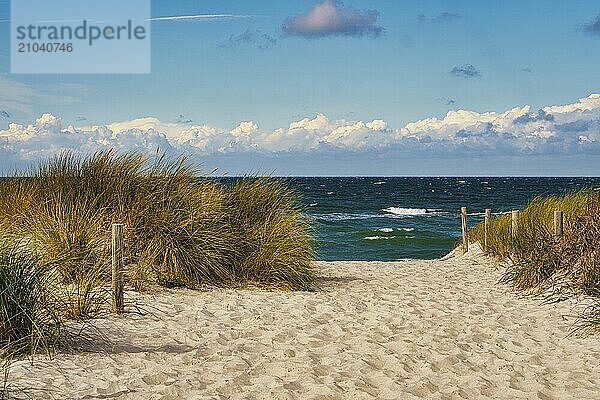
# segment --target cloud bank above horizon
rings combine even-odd
[[[100,126],[64,126],[60,118],[46,113],[29,126],[10,122],[8,129],[0,131],[0,170],[5,172],[24,167],[65,150],[86,154],[113,149],[118,152],[139,152],[155,155],[158,149],[171,155],[186,155],[193,161],[209,160],[222,170],[238,173],[250,172],[250,164],[243,160],[264,160],[259,165],[277,168],[292,157],[300,163],[326,156],[341,160],[384,158],[390,160],[419,159],[424,162],[446,159],[517,157],[525,163],[529,157],[575,157],[584,161],[600,157],[600,94],[593,94],[571,104],[545,107],[534,112],[530,106],[516,107],[503,112],[449,111],[444,118],[429,118],[409,123],[399,128],[390,127],[386,121],[379,119],[369,121],[333,120],[322,114],[291,122],[288,126],[272,130],[262,130],[257,121],[244,121],[230,130],[201,124],[162,121],[152,116]],[[590,173],[600,174],[600,165],[592,163],[596,170]]]

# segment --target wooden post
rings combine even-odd
[[[467,208],[465,207],[461,207],[461,214],[462,236],[462,245],[463,251],[465,254],[468,250],[469,243],[468,238],[467,212]]]
[[[123,264],[123,253],[124,249],[123,230],[123,224],[113,224],[112,227],[112,309],[114,313],[121,314],[124,310],[124,287]]]
[[[484,232],[484,251],[487,250],[488,246],[488,236],[489,228],[491,220],[491,209],[486,209],[485,211]]]
[[[554,212],[554,233],[556,238],[561,238],[563,234],[563,212],[558,210]]]
[[[518,227],[519,211],[517,210],[513,210],[512,213],[512,217],[511,232],[513,237],[515,237],[517,235]]]

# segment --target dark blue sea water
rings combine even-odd
[[[317,250],[318,258],[322,260],[379,260],[386,261],[410,258],[433,259],[444,255],[451,249],[460,235],[460,206],[468,207],[470,227],[480,221],[485,208],[490,208],[495,212],[504,212],[524,207],[536,195],[557,195],[583,188],[600,188],[600,178],[377,178],[356,178],[287,178],[290,185],[301,195],[303,203],[312,222],[318,243]]]

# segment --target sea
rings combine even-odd
[[[455,245],[460,236],[460,207],[467,206],[469,227],[474,226],[483,219],[485,209],[489,208],[496,214],[524,208],[534,196],[558,195],[585,188],[600,190],[600,178],[466,177],[395,177],[391,178],[377,177],[327,177],[303,178],[285,178],[290,186],[295,189],[311,223],[316,242],[317,259],[328,261],[339,260],[389,261],[405,259],[436,259],[448,253]]]

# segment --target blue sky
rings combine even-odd
[[[0,119],[0,131],[12,123],[28,126],[45,112],[61,118],[60,127],[102,125],[152,116],[164,124],[178,122],[213,127],[229,132],[244,121],[254,121],[258,128],[248,133],[271,132],[305,118],[312,120],[322,113],[332,123],[383,120],[387,129],[400,130],[410,123],[432,117],[443,118],[451,110],[500,113],[530,104],[532,113],[546,106],[572,104],[600,90],[600,34],[593,24],[600,15],[600,4],[596,1],[454,1],[328,0],[341,12],[354,12],[361,16],[376,15],[376,19],[356,28],[346,26],[317,35],[300,30],[284,32],[283,26],[298,16],[305,15],[322,0],[296,1],[167,0],[152,2],[152,17],[206,14],[231,14],[241,17],[206,21],[152,21],[152,74],[144,75],[9,75],[9,23],[0,23],[0,111],[6,111],[11,117]],[[579,160],[572,174],[598,174],[598,146],[562,154]],[[375,162],[384,153],[402,165],[398,152],[385,153],[379,143],[375,146],[345,148],[340,150],[347,159]],[[521,166],[508,174],[536,174],[540,164],[525,150],[502,155],[515,158]],[[296,172],[277,163],[277,154],[266,154],[259,152],[265,160],[251,168],[267,168],[287,174]],[[455,155],[431,154],[429,175],[444,167],[443,155],[450,157],[452,166],[465,155],[459,151]],[[8,1],[0,0],[0,21],[9,19]],[[321,170],[337,172],[345,168],[340,162],[324,165]],[[556,152],[536,149],[535,157],[556,158]],[[590,126],[585,140],[594,143],[598,127]],[[305,173],[302,164],[311,157],[299,155],[297,174]],[[476,174],[479,168],[457,168],[455,173]],[[376,172],[375,167],[355,170],[356,175]],[[219,149],[205,157],[219,163]],[[297,150],[277,147],[269,153]],[[581,118],[589,122],[595,119],[587,115]]]

